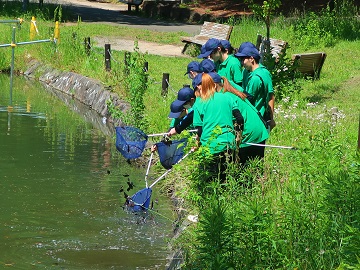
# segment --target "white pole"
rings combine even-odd
[[[151,163],[153,156],[153,152],[152,152],[150,157],[146,173],[145,177],[146,187],[147,188],[148,188],[148,184],[147,179],[149,172],[151,164]]]
[[[296,150],[296,148],[295,147],[285,146],[269,145],[265,144],[249,143],[245,142],[244,144],[256,146],[263,147],[277,148],[286,149]]]

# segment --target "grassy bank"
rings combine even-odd
[[[277,18],[272,25],[272,36],[289,42],[288,57],[295,53],[325,51],[328,55],[318,81],[300,79],[286,82],[278,91],[275,118],[278,125],[272,132],[267,144],[293,146],[298,150],[266,149],[265,174],[258,174],[254,167],[244,172],[230,164],[226,186],[215,183],[207,185],[202,182],[202,172],[198,170],[198,159],[195,155],[183,162],[165,182],[177,196],[185,199],[184,207],[188,213],[199,214],[199,222],[190,227],[175,244],[184,250],[186,269],[359,269],[360,243],[359,211],[360,193],[360,160],[357,146],[360,106],[360,41],[360,24],[349,6],[343,6],[337,13],[326,10],[319,14],[303,14],[296,18]],[[125,98],[131,98],[125,89],[128,82],[124,76],[124,51],[113,51],[112,71],[105,71],[103,49],[93,47],[89,56],[84,49],[84,38],[110,33],[119,37],[137,36],[141,40],[157,41],[164,38],[169,43],[179,43],[182,33],[169,34],[135,30],[130,28],[78,23],[72,25],[62,24],[60,44],[56,45],[48,43],[16,47],[15,67],[21,70],[25,69],[27,62],[34,58],[60,69],[73,71],[98,79]],[[172,58],[150,55],[138,56],[149,63],[148,87],[143,96],[145,106],[144,117],[148,121],[147,133],[165,132],[169,124],[167,117],[170,103],[175,99],[177,90],[190,82],[184,75],[187,63],[196,59]],[[237,47],[243,41],[255,41],[257,34],[265,34],[264,24],[254,19],[231,21],[235,25],[230,42]],[[40,32],[39,39],[47,38],[53,34],[53,21],[39,18],[37,22]],[[17,41],[29,40],[29,13],[24,16],[26,22],[16,33]],[[0,69],[5,70],[9,68],[11,54],[9,48],[0,48]],[[169,94],[165,97],[160,96],[162,73],[170,73]],[[9,43],[11,38],[11,25],[0,27],[1,43]],[[253,183],[251,188],[244,188],[249,181]]]

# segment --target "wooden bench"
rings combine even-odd
[[[302,73],[303,75],[307,77],[311,77],[314,79],[319,79],[320,77],[320,73],[323,65],[326,58],[326,53],[324,52],[318,52],[314,53],[293,54],[292,58],[293,61],[297,71]]]
[[[189,44],[193,43],[201,46],[205,44],[210,38],[215,38],[221,40],[229,40],[233,27],[229,25],[222,24],[211,22],[205,21],[201,28],[200,32],[199,34],[194,36],[195,37],[181,37],[181,41],[185,43],[182,53],[184,53]]]
[[[270,38],[270,50],[273,58],[274,58],[277,60],[281,54],[285,53],[286,49],[287,49],[288,43],[285,41],[278,39]],[[265,38],[261,35],[258,35],[257,37],[257,41],[256,46],[260,53],[262,60],[265,50],[266,46],[265,42],[266,42]]]

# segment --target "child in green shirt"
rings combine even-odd
[[[249,94],[250,98],[249,99],[252,105],[259,111],[262,116],[268,123],[270,130],[275,127],[276,124],[273,118],[275,97],[272,82],[271,74],[263,65],[259,63],[260,55],[257,49],[253,47],[247,46],[242,50],[234,55],[240,58],[242,64],[250,73],[246,87],[245,92]]]
[[[206,151],[206,149],[210,152],[211,156],[209,163],[204,164],[206,170],[212,173],[213,177],[220,175],[220,179],[224,181],[226,177],[225,175],[226,165],[226,154],[233,156],[233,151],[236,147],[236,129],[238,132],[243,121],[240,113],[236,106],[236,104],[231,97],[220,92],[216,92],[216,86],[213,80],[209,74],[205,73],[196,76],[202,76],[201,82],[202,83],[196,86],[199,90],[200,94],[200,99],[197,103],[194,109],[194,115],[193,124],[198,131],[198,137],[202,149]],[[236,124],[234,127],[233,118],[235,119]]]

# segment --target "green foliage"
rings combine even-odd
[[[360,26],[360,22],[357,17],[358,12],[356,7],[352,1],[342,0],[335,1],[335,8],[332,10],[328,7],[319,14],[313,12],[299,18],[296,24],[291,25],[294,34],[298,39],[298,43],[307,49],[314,45],[319,46],[328,47],[333,46],[338,39],[343,39],[354,40],[359,39]]]
[[[54,22],[58,21],[61,22],[62,18],[62,8],[63,7],[59,6],[54,10]]]
[[[234,243],[233,218],[227,209],[228,205],[224,199],[215,194],[206,200],[205,201],[206,206],[202,214],[202,220],[197,229],[197,240],[199,244],[198,255],[195,263],[191,269],[231,269],[234,267],[235,253],[233,249],[234,247],[233,243]]]
[[[338,168],[339,176],[334,175],[327,177],[332,183],[323,185],[324,177],[316,177],[315,172],[300,170],[296,181],[294,176],[283,182],[270,179],[265,182],[259,178],[253,188],[244,188],[238,178],[233,176],[239,175],[239,170],[234,167],[228,171],[227,184],[219,186],[215,183],[210,183],[208,188],[213,191],[210,196],[203,195],[200,201],[199,223],[195,231],[196,239],[191,247],[192,251],[188,255],[185,269],[252,269],[333,269],[343,261],[351,265],[357,262],[359,238],[359,213],[358,207],[359,170],[347,174],[342,173],[343,168]],[[294,153],[293,163],[306,165],[310,164]]]
[[[24,13],[23,8],[23,1],[16,0],[14,1],[0,1],[0,16],[12,18],[21,18],[26,20],[26,21],[30,20],[33,15],[36,19],[47,20],[51,21],[54,16],[61,8],[57,3],[53,4],[51,3],[47,3],[41,7],[37,2],[31,2],[27,5],[27,9]],[[64,13],[59,17],[67,20],[71,15],[68,9],[64,8]]]
[[[124,67],[123,73],[124,79],[124,84],[128,99],[130,103],[131,107],[130,112],[127,113],[122,120],[128,125],[132,125],[141,129],[147,130],[148,124],[147,120],[144,114],[145,112],[144,95],[147,89],[148,79],[147,73],[144,69],[145,65],[145,59],[144,54],[141,53],[138,48],[137,41],[135,43],[134,53],[130,53],[126,54],[126,63]]]
[[[272,80],[275,92],[276,92],[276,98],[281,99],[284,97],[297,93],[301,90],[301,88],[297,79],[301,76],[296,71],[297,66],[287,55],[286,50],[281,53],[277,59],[274,58],[270,52],[265,52],[263,56],[263,64],[270,72],[272,76]]]
[[[188,204],[196,204],[199,212],[199,222],[195,231],[195,238],[186,238],[187,243],[182,245],[187,255],[184,269],[260,269],[336,269],[357,269],[359,249],[359,220],[360,156],[349,153],[347,143],[338,143],[342,140],[344,125],[347,121],[341,111],[334,115],[333,110],[289,99],[276,109],[282,112],[275,115],[282,128],[273,130],[271,135],[279,141],[289,137],[301,147],[296,151],[284,151],[268,150],[265,161],[265,174],[259,170],[259,165],[255,162],[245,170],[232,163],[228,165],[226,184],[214,182],[203,183],[199,192],[199,185],[190,185],[194,190],[188,191],[188,200],[195,199]],[[189,169],[194,181],[202,182],[201,170],[196,169],[203,160],[195,159],[194,168]],[[226,240],[228,245],[211,245]],[[353,127],[348,133],[355,133],[357,126]],[[227,239],[227,233],[232,234],[231,239]],[[222,231],[222,226],[226,226],[226,231]],[[216,256],[214,251],[217,247]]]
[[[353,263],[357,261],[357,257],[360,253],[360,226],[359,228],[360,212],[358,203],[360,200],[360,163],[355,160],[347,171],[341,171],[337,173],[329,172],[327,175],[327,181],[324,186],[325,188],[325,199],[328,203],[327,208],[328,213],[331,218],[331,223],[329,224],[328,231],[335,232],[342,241],[342,243],[333,243],[338,245],[339,250],[346,259],[346,261],[353,262]]]
[[[245,0],[245,2],[249,4],[249,6],[253,11],[255,15],[260,17],[265,22],[267,31],[267,39],[271,38],[270,37],[270,26],[272,17],[275,13],[275,10],[280,7],[281,3],[281,0],[273,0],[263,1],[263,4],[261,5],[257,3],[256,4],[254,0]]]
[[[192,57],[197,57],[200,53],[200,46],[199,46],[196,44],[195,44],[192,43],[188,45],[186,49],[185,54],[188,55]]]

